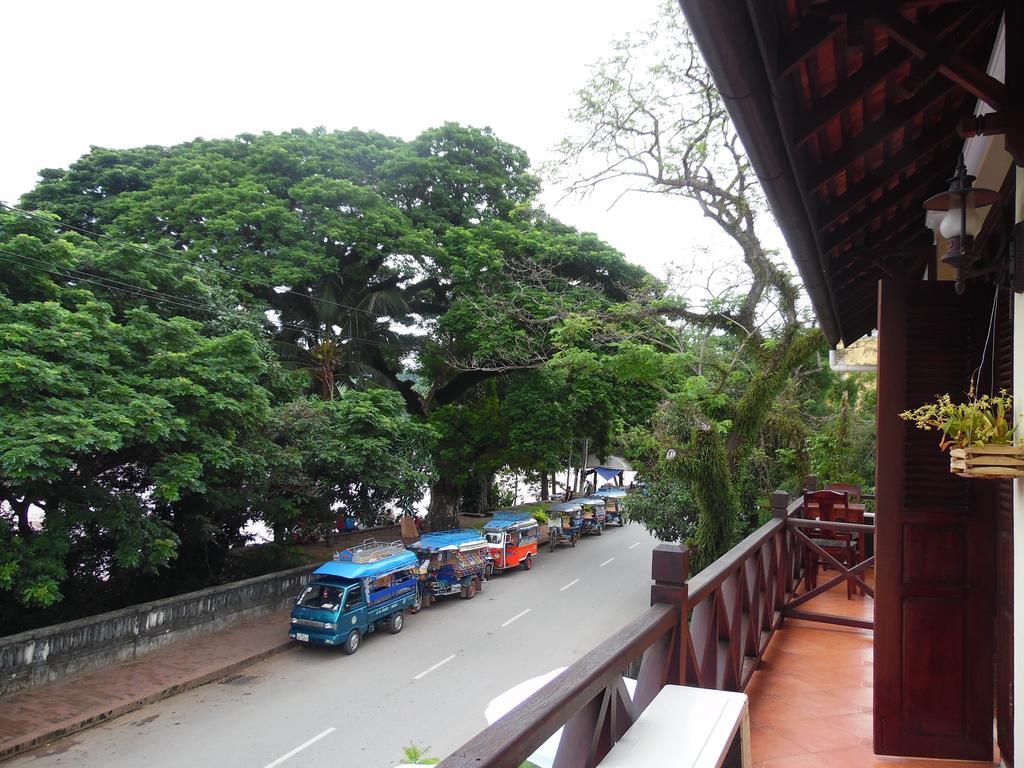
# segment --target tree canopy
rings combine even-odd
[[[0,211],[0,391],[8,431],[0,443],[0,534],[7,544],[0,567],[0,602],[39,609],[104,580],[113,592],[170,579],[194,585],[214,577],[247,520],[263,520],[281,535],[294,523],[325,522],[342,512],[372,523],[393,509],[408,509],[430,487],[435,525],[451,525],[460,506],[478,504],[501,468],[546,472],[558,468],[571,437],[587,434],[606,447],[630,410],[621,404],[624,381],[604,365],[616,351],[612,337],[591,339],[586,318],[609,315],[621,302],[659,290],[652,278],[598,238],[558,223],[534,204],[538,185],[524,153],[484,130],[446,124],[408,142],[370,132],[296,131],[123,150],[95,148],[65,170],[47,169],[17,209]],[[41,512],[42,527],[29,523],[32,510]]]

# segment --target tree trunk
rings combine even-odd
[[[541,500],[545,501],[549,500],[549,480],[547,470],[542,470],[540,473],[540,492]]]
[[[34,532],[30,525],[29,514],[31,503],[27,497],[20,502],[10,499],[8,500],[16,514],[18,523],[18,533],[19,537],[26,540],[32,536]]]
[[[459,504],[463,494],[463,487],[449,479],[442,476],[432,486],[430,492],[430,504],[428,514],[428,522],[432,531],[440,531],[447,530],[457,527]]]

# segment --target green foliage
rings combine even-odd
[[[537,510],[532,512],[532,517],[540,524],[546,524],[549,522],[549,518],[545,511]]]
[[[691,542],[695,535],[699,509],[688,484],[681,483],[673,479],[657,479],[646,482],[642,490],[630,494],[625,498],[624,512],[628,520],[641,523],[663,541]]]
[[[817,426],[807,440],[811,469],[821,483],[842,482],[860,485],[866,489],[873,488],[875,475],[876,413],[876,395],[873,376],[861,374],[844,379],[837,378],[821,399],[825,407],[824,412],[816,417]]]
[[[408,142],[370,132],[295,131],[123,150],[95,148],[64,170],[48,169],[22,203],[34,216],[0,212],[0,248],[13,253],[0,263],[0,408],[7,428],[0,442],[0,607],[7,627],[58,619],[62,594],[78,612],[216,582],[247,521],[265,521],[281,537],[293,526],[325,527],[341,512],[370,523],[393,509],[408,509],[429,484],[439,520],[462,504],[486,504],[493,475],[503,469],[545,473],[559,467],[574,437],[584,435],[606,447],[623,424],[641,420],[657,403],[645,381],[657,371],[610,364],[616,351],[608,320],[628,293],[647,291],[651,278],[597,238],[562,225],[532,205],[539,186],[524,152],[484,130],[445,123]],[[638,407],[619,401],[630,386],[639,394]],[[64,224],[102,236],[71,232]]]
[[[426,757],[430,747],[422,748],[412,744],[403,748],[404,758],[404,763],[415,765],[434,765],[440,763],[440,758],[434,758]]]
[[[380,389],[365,391],[343,389],[337,398],[327,401],[314,397],[299,398],[276,409],[268,426],[269,472],[265,489],[261,494],[265,501],[265,519],[274,526],[287,526],[297,522],[329,529],[339,514],[350,515],[366,525],[375,525],[390,517],[388,509],[410,510],[432,478],[431,450],[437,435],[431,427],[409,416],[398,393]]]

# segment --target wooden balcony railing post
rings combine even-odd
[[[775,518],[786,518],[788,513],[788,508],[790,501],[790,497],[789,493],[783,490],[775,490],[772,495],[772,516]]]
[[[810,492],[818,491],[819,480],[817,475],[811,474],[806,477],[805,482],[805,489]]]
[[[784,526],[777,536],[776,561],[777,574],[773,586],[772,604],[773,612],[777,612],[780,616],[785,606],[792,581],[792,572],[793,568],[790,557],[789,534]],[[783,490],[775,490],[772,495],[772,518],[784,520],[788,519],[790,500],[790,494]]]
[[[675,606],[677,610],[677,624],[670,662],[668,666],[666,683],[685,686],[687,675],[687,655],[690,644],[688,618],[689,607],[687,581],[689,577],[689,551],[685,545],[664,543],[658,545],[652,553],[652,577],[655,583],[651,586],[651,604],[661,603]]]

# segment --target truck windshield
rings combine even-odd
[[[306,587],[299,597],[298,604],[312,608],[331,610],[337,610],[340,604],[343,589],[338,587],[312,584]]]
[[[503,534],[496,532],[489,532],[486,534],[486,538],[489,543],[500,545],[503,543]]]

